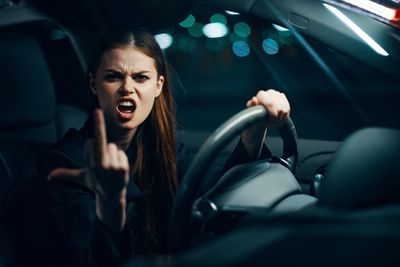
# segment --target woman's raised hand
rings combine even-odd
[[[52,171],[48,177],[49,181],[61,180],[65,180],[83,185],[95,192],[96,209],[96,213],[98,217],[111,231],[115,237],[119,236],[126,222],[126,193],[129,180],[129,165],[127,157],[124,151],[120,150],[114,143],[107,143],[105,122],[103,112],[97,109],[94,113],[95,138],[87,141],[85,145],[85,154],[87,165],[84,169],[76,169],[58,168]]]
[[[95,192],[97,197],[106,198],[120,198],[125,197],[127,185],[129,181],[129,165],[127,157],[124,151],[120,150],[114,143],[108,143],[107,139],[105,122],[103,112],[98,109],[94,113],[95,138],[87,141],[85,145],[85,154],[87,165],[85,169],[74,169],[58,168],[52,171],[49,175],[49,181],[54,180],[61,179],[82,184]]]
[[[100,197],[106,198],[125,197],[126,193],[126,189],[129,181],[129,165],[127,157],[124,151],[118,148],[116,144],[107,142],[106,127],[103,112],[98,109],[94,111],[95,139],[89,139],[85,145],[85,155],[88,166],[85,175],[85,179],[90,188]]]

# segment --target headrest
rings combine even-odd
[[[51,77],[45,57],[37,42],[32,37],[28,35],[12,33],[8,34],[3,34],[0,34],[0,84],[1,85],[0,96],[0,130],[5,131],[16,130],[28,127],[40,126],[48,123],[54,118],[55,106],[55,98],[53,85]]]
[[[356,132],[346,139],[335,155],[327,170],[326,176],[321,186],[321,204],[339,208],[365,208],[387,204],[400,203],[400,130],[380,128],[366,128]]]

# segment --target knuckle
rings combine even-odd
[[[100,166],[99,167],[103,169],[107,169],[106,170],[110,168],[110,162],[105,160],[103,160],[100,162]]]
[[[117,148],[116,144],[114,143],[109,143],[108,145],[108,149],[111,150],[116,150]]]

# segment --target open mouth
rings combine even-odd
[[[121,118],[128,119],[132,118],[136,109],[136,105],[134,101],[130,99],[125,99],[118,102],[117,108],[118,114]]]

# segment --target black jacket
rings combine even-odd
[[[30,266],[115,266],[127,259],[136,255],[166,253],[167,228],[172,199],[167,196],[162,187],[156,187],[154,197],[155,203],[159,203],[155,224],[160,241],[157,245],[145,235],[143,215],[143,195],[134,181],[134,177],[131,177],[127,193],[127,222],[120,239],[116,241],[110,234],[106,226],[96,217],[94,192],[79,184],[61,180],[48,182],[45,178],[15,190],[12,202],[13,208],[10,213],[10,220],[21,250],[29,261]],[[70,129],[64,137],[38,156],[38,164],[40,172],[43,178],[52,170],[59,167],[74,168],[82,168],[85,164],[84,154],[83,150],[85,141],[92,136],[93,129],[90,118],[81,130]],[[194,154],[179,144],[177,155],[178,176],[184,173]],[[223,169],[228,169],[236,164],[248,161],[248,157],[240,141]],[[130,161],[133,155],[128,155]]]

